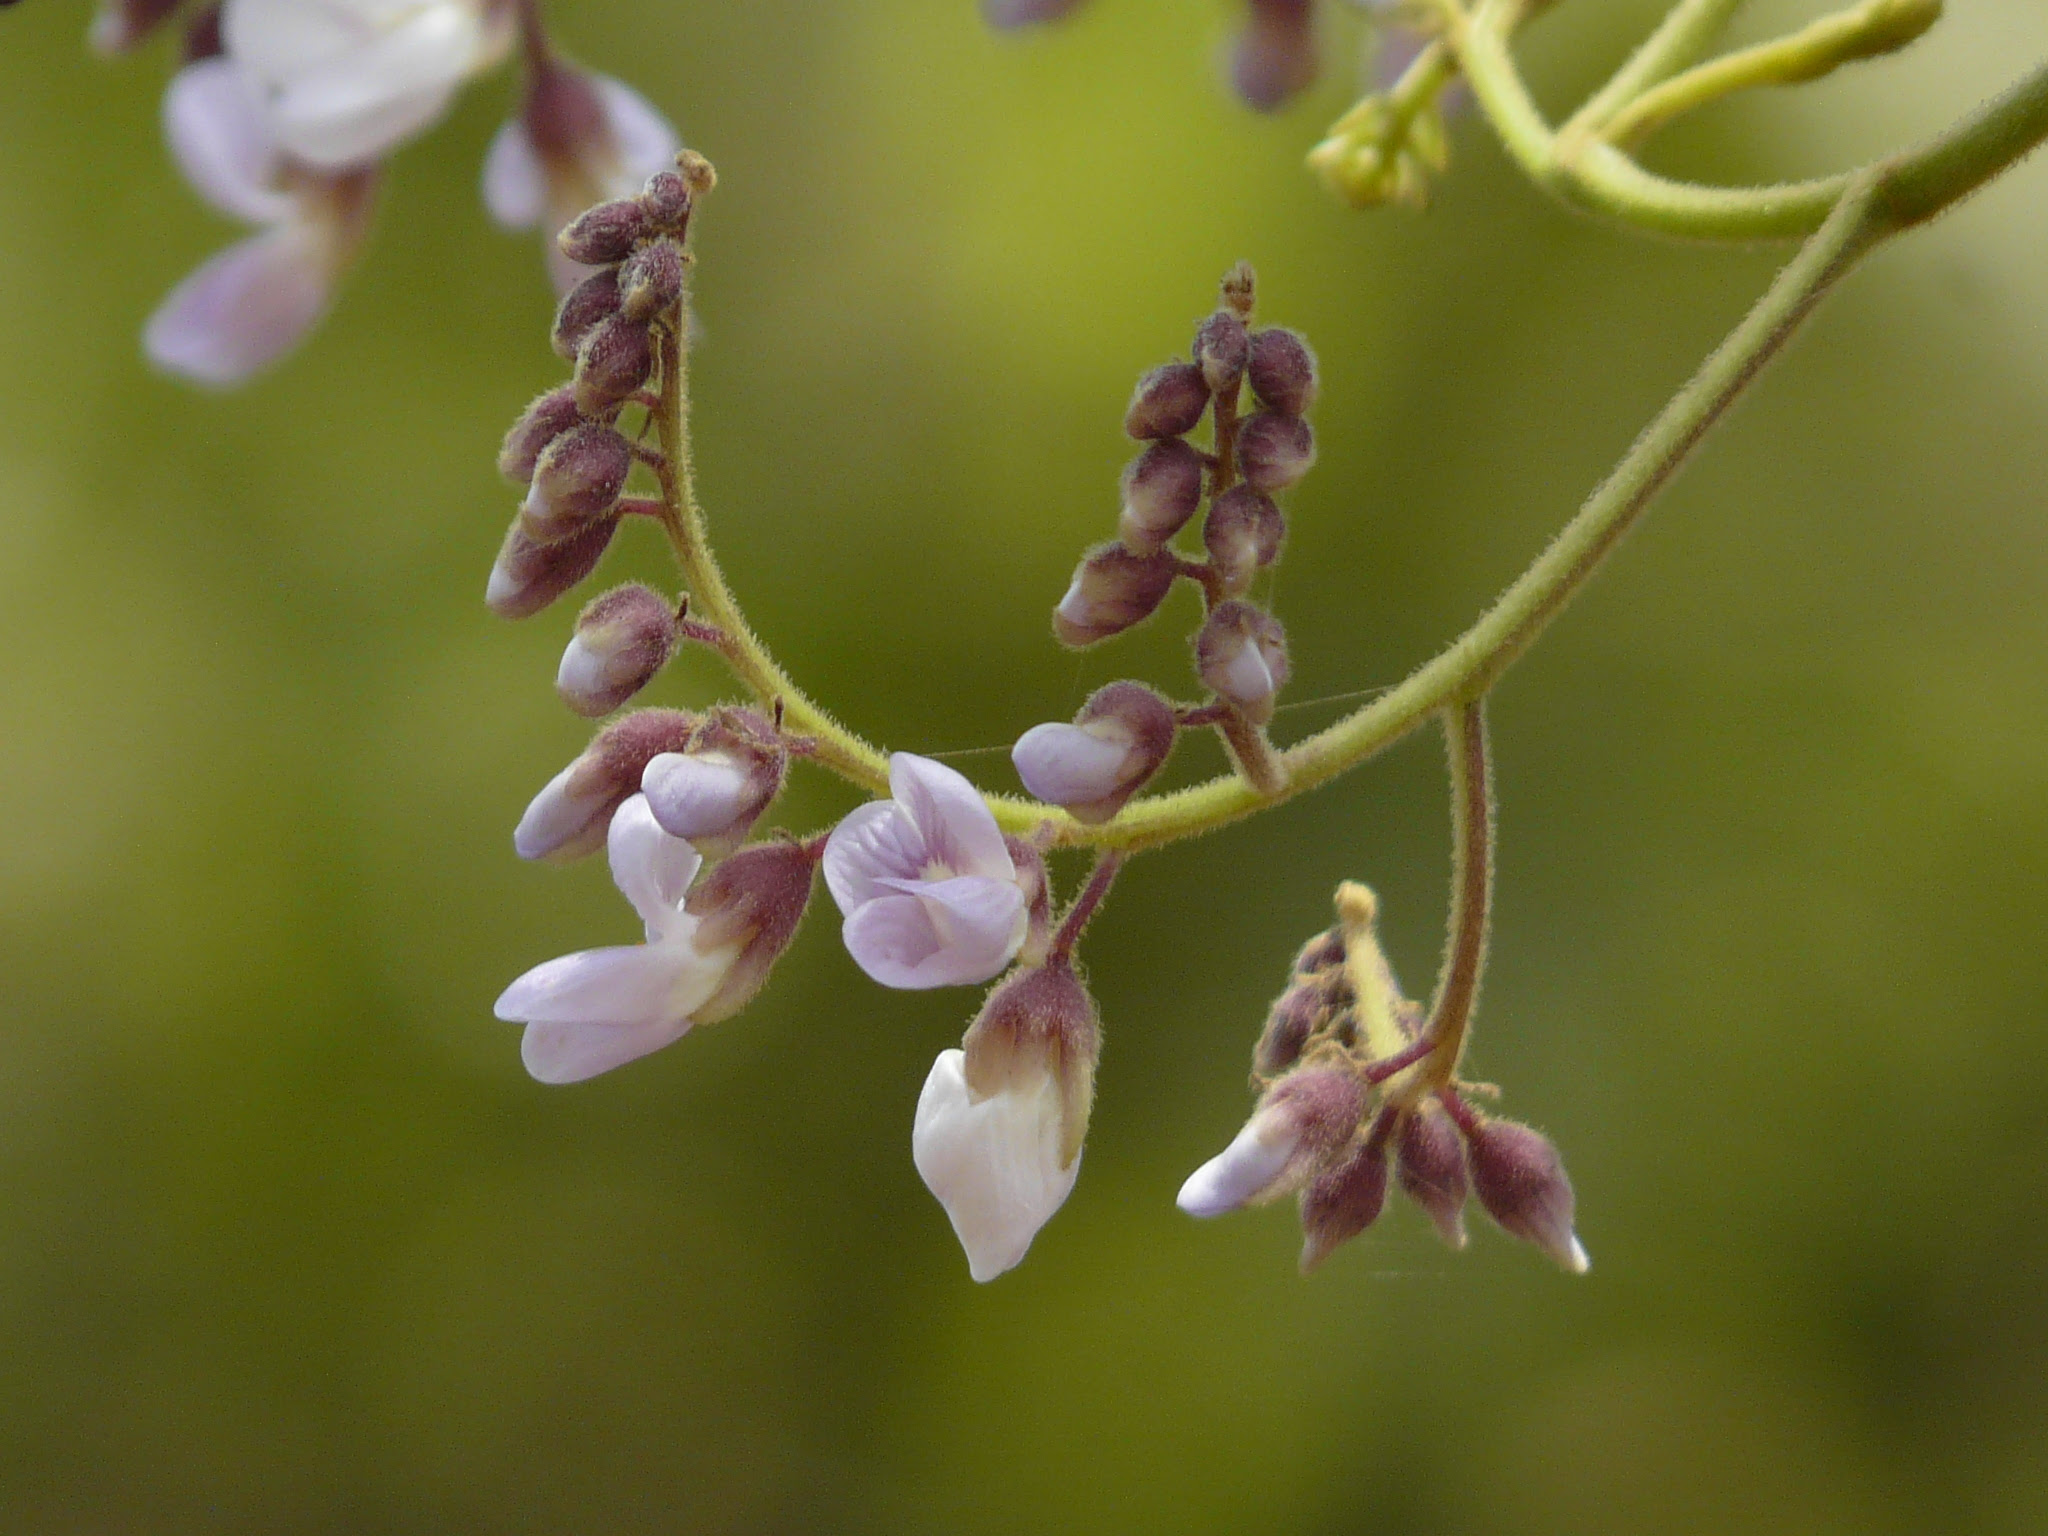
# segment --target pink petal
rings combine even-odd
[[[254,224],[275,224],[291,216],[293,201],[276,187],[283,153],[263,111],[258,89],[238,65],[226,57],[213,57],[185,65],[166,87],[162,112],[164,133],[180,171],[198,194],[217,210]]]
[[[209,260],[176,287],[150,319],[144,333],[145,351],[158,366],[206,385],[236,385],[274,363],[303,338],[324,314],[331,297],[331,260],[327,242],[317,230],[290,223],[232,246]]]
[[[1083,804],[1105,798],[1119,787],[1130,752],[1128,743],[1114,742],[1079,726],[1054,722],[1033,727],[1019,738],[1012,750],[1012,761],[1028,791],[1052,805]]]
[[[688,1018],[635,1026],[548,1023],[527,1025],[522,1038],[521,1057],[530,1075],[541,1083],[557,1085],[586,1080],[667,1045],[688,1032],[692,1023]]]
[[[489,214],[501,227],[516,231],[537,227],[546,213],[548,188],[544,170],[523,122],[517,116],[503,123],[489,146],[483,166],[481,187],[483,200]]]
[[[703,861],[691,844],[664,831],[654,818],[645,795],[635,794],[626,800],[613,815],[607,836],[608,856],[615,883],[640,914],[652,939],[676,934],[681,917],[680,906]]]
[[[842,933],[850,954],[869,976],[884,985],[908,990],[974,983],[992,978],[1012,960],[1023,941],[1026,915],[1023,893],[1013,882],[963,877],[945,881],[881,881],[898,892],[862,904],[847,917]]]
[[[1015,868],[991,811],[975,787],[959,773],[932,760],[899,752],[890,758],[892,798],[906,810],[929,849],[931,858],[955,874],[1014,880]]]
[[[877,801],[860,807],[843,818],[830,835],[822,861],[826,884],[844,913],[851,914],[861,905],[886,894],[889,888],[878,883],[886,878],[916,879],[931,860],[926,845],[915,824],[894,801]]]
[[[528,971],[509,986],[494,1005],[496,1016],[509,1022],[643,1027],[688,1022],[690,1012],[708,998],[723,975],[723,969],[704,966],[689,946],[664,944],[605,948],[563,956]]]
[[[641,782],[654,819],[675,838],[713,838],[732,830],[736,821],[751,808],[756,797],[752,779],[743,767],[715,757],[666,752],[649,761]]]

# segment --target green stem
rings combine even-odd
[[[1425,1058],[1388,1088],[1389,1098],[1408,1103],[1454,1081],[1476,1007],[1488,942],[1495,863],[1496,819],[1483,697],[1451,706],[1443,715],[1450,775],[1453,831],[1453,871],[1446,951],[1430,1015],[1421,1036],[1430,1046]]]
[[[1567,133],[1589,134],[1596,132],[1612,117],[1646,91],[1696,61],[1710,46],[1745,0],[1681,0],[1614,76],[1566,124]]]

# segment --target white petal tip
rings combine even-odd
[[[1590,1257],[1579,1239],[1574,1235],[1571,1240],[1569,1252],[1564,1266],[1571,1274],[1586,1274],[1590,1268]]]

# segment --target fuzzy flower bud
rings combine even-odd
[[[1245,420],[1238,443],[1240,467],[1246,482],[1255,490],[1269,493],[1287,489],[1301,480],[1316,460],[1313,434],[1307,423],[1299,417],[1272,411],[1258,411]]]
[[[522,526],[538,543],[562,540],[611,511],[622,492],[632,464],[631,449],[625,438],[611,428],[587,421],[554,438],[535,461],[530,489],[521,509]]]
[[[692,716],[677,710],[647,709],[623,716],[603,729],[584,752],[542,789],[529,805],[514,833],[515,850],[522,859],[572,860],[603,846],[614,811],[637,792],[647,763],[660,753],[681,751],[698,724]]]
[[[596,415],[621,402],[646,383],[654,367],[653,342],[647,325],[619,313],[594,325],[583,338],[576,356],[574,388],[579,407],[587,414]]]
[[[579,424],[581,419],[571,387],[563,386],[535,398],[507,433],[498,458],[498,469],[507,480],[517,484],[531,484],[538,457],[555,439]]]
[[[651,228],[678,234],[686,228],[693,202],[693,190],[688,180],[676,169],[662,169],[648,178],[639,197]]]
[[[141,45],[178,9],[181,0],[104,0],[88,32],[88,42],[95,52],[105,55],[116,55],[129,52]]]
[[[959,1049],[941,1054],[920,1097],[913,1134],[913,1158],[924,1181],[946,1209],[976,1282],[989,1281],[1022,1261],[1036,1233],[1062,1204],[1074,1184],[1089,1115],[1101,1032],[1094,1002],[1068,966],[1057,964],[1014,972],[993,991]]]
[[[1119,537],[1128,548],[1143,555],[1162,547],[1191,519],[1201,500],[1205,467],[1202,455],[1182,438],[1172,437],[1153,442],[1125,468],[1122,480],[1122,510],[1119,522]]]
[[[1285,415],[1303,416],[1314,403],[1318,387],[1317,366],[1312,352],[1300,334],[1282,327],[1270,327],[1251,333],[1248,375],[1254,393],[1264,405]]]
[[[601,266],[622,261],[630,255],[636,243],[648,233],[650,222],[646,208],[635,197],[604,202],[586,210],[561,230],[557,238],[558,247],[568,259],[589,266]]]
[[[672,835],[683,837],[708,856],[717,857],[738,846],[780,792],[786,775],[787,753],[771,721],[746,707],[724,707],[708,712],[684,747],[653,758],[646,766],[640,785],[658,822]]]
[[[1013,762],[1028,791],[1047,803],[1063,806],[1084,824],[1109,820],[1158,771],[1170,754],[1178,725],[1171,705],[1140,683],[1126,681],[1109,684],[1089,698],[1073,724],[1047,723],[1032,728],[1019,738],[1012,751]]]
[[[609,713],[639,692],[669,660],[677,643],[676,617],[669,601],[642,584],[628,584],[599,596],[582,610],[560,664],[556,685],[563,702],[574,712],[592,719]]]
[[[1532,1128],[1512,1121],[1476,1117],[1465,1129],[1472,1184],[1484,1208],[1505,1231],[1540,1248],[1563,1268],[1573,1273],[1585,1273],[1591,1263],[1573,1228],[1575,1197],[1561,1159],[1552,1143]]]
[[[1240,593],[1247,588],[1256,572],[1277,560],[1286,532],[1285,518],[1272,499],[1247,485],[1239,485],[1215,499],[1204,522],[1203,542],[1227,592]]]
[[[1068,590],[1054,611],[1053,630],[1062,644],[1078,649],[1117,634],[1148,618],[1164,600],[1177,574],[1176,559],[1166,550],[1139,555],[1115,543],[1099,546],[1084,557]]]
[[[1305,1240],[1300,1260],[1301,1273],[1307,1274],[1319,1266],[1335,1248],[1366,1230],[1382,1214],[1387,1190],[1388,1174],[1383,1127],[1376,1124],[1372,1132],[1356,1140],[1349,1151],[1321,1171],[1303,1190],[1300,1211]]]
[[[1319,68],[1313,32],[1313,0],[1250,0],[1248,23],[1235,44],[1231,60],[1232,85],[1247,104],[1262,111],[1275,110],[1313,81]]]
[[[638,251],[619,269],[618,281],[622,310],[629,319],[640,321],[650,320],[677,302],[683,291],[685,260],[681,246],[671,239],[657,240]]]
[[[1254,1114],[1230,1145],[1188,1177],[1177,1197],[1179,1207],[1192,1216],[1209,1217],[1276,1198],[1300,1186],[1353,1137],[1364,1108],[1364,1094],[1353,1074],[1338,1068],[1307,1068],[1292,1074],[1268,1090]]]
[[[519,619],[538,613],[589,576],[599,563],[617,527],[617,519],[602,519],[565,539],[547,544],[536,541],[526,532],[521,519],[513,519],[487,583],[485,602],[492,612],[506,619]]]
[[[1197,331],[1193,349],[1194,360],[1201,369],[1208,388],[1218,398],[1233,399],[1246,372],[1250,353],[1250,339],[1242,319],[1228,307],[1217,311],[1202,322]]]
[[[1264,1076],[1275,1076],[1293,1067],[1313,1034],[1328,1025],[1337,1007],[1340,989],[1333,989],[1323,977],[1307,981],[1297,981],[1274,1002],[1254,1051],[1254,1071]]]
[[[712,1024],[740,1011],[765,984],[774,964],[792,940],[812,894],[818,855],[797,842],[774,841],[746,848],[721,861],[691,892],[682,909],[700,921],[695,943],[708,954],[730,950],[732,957],[719,987],[692,1012],[695,1023]]]
[[[1278,690],[1286,684],[1290,671],[1284,631],[1277,618],[1250,604],[1235,599],[1218,605],[1205,622],[1194,643],[1197,671],[1205,684],[1257,725],[1270,720]]]
[[[1078,7],[1082,0],[982,0],[982,11],[988,25],[998,30],[1009,30],[1030,25],[1047,23],[1060,19]]]
[[[1166,438],[1184,434],[1198,424],[1209,403],[1210,391],[1201,368],[1192,363],[1174,362],[1158,366],[1140,379],[1127,410],[1125,429],[1130,437],[1141,440]]]
[[[617,314],[621,308],[620,274],[618,268],[602,268],[579,281],[560,301],[551,332],[551,346],[557,355],[567,361],[575,362],[584,340],[597,325]]]
[[[1433,1102],[1425,1102],[1403,1116],[1396,1143],[1398,1181],[1403,1192],[1428,1214],[1447,1246],[1460,1251],[1467,1242],[1463,1213],[1469,1187],[1463,1144],[1448,1115]]]
[[[1342,966],[1346,958],[1345,936],[1341,927],[1333,927],[1307,941],[1297,955],[1292,966],[1297,975],[1306,976],[1313,975],[1334,966]]]

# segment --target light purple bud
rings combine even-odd
[[[1053,631],[1062,644],[1079,649],[1118,633],[1148,618],[1163,601],[1177,576],[1177,562],[1170,552],[1134,553],[1120,544],[1106,544],[1091,551],[1083,559],[1068,590],[1054,612]]]
[[[708,712],[685,745],[654,758],[646,765],[640,784],[656,821],[671,835],[683,838],[711,858],[737,847],[780,792],[786,773],[787,753],[771,722],[752,709],[724,707]]]
[[[1247,483],[1256,490],[1268,493],[1287,489],[1301,480],[1316,460],[1313,434],[1308,424],[1299,417],[1272,411],[1259,411],[1246,419],[1238,441],[1239,466]]]
[[[1277,619],[1250,604],[1232,599],[1214,609],[1196,638],[1195,651],[1197,670],[1206,685],[1255,724],[1263,724],[1271,718],[1277,693],[1287,680],[1290,670],[1284,632]]]
[[[1254,393],[1265,406],[1287,415],[1302,416],[1314,403],[1318,387],[1317,365],[1313,353],[1298,332],[1274,326],[1251,333],[1248,375]]]
[[[563,360],[576,361],[584,340],[596,326],[619,312],[621,307],[620,272],[607,266],[582,279],[560,300],[551,332],[551,347]]]
[[[1120,538],[1127,547],[1143,555],[1163,546],[1191,519],[1201,500],[1206,465],[1201,453],[1181,438],[1173,437],[1153,442],[1126,467],[1122,480],[1122,511],[1119,523]]]
[[[1198,326],[1192,356],[1202,370],[1207,387],[1217,398],[1234,399],[1246,371],[1250,353],[1250,340],[1243,320],[1228,307],[1212,314]]]
[[[1174,362],[1155,368],[1140,379],[1127,410],[1125,429],[1128,436],[1141,440],[1181,436],[1198,424],[1208,405],[1211,392],[1201,369],[1192,363]]]
[[[536,460],[529,493],[521,509],[522,524],[529,536],[540,542],[559,541],[582,531],[587,524],[608,514],[617,503],[631,469],[632,453],[626,439],[611,428],[587,421],[556,437]]]
[[[1505,1231],[1540,1248],[1569,1273],[1585,1273],[1591,1261],[1574,1230],[1575,1196],[1561,1159],[1551,1142],[1528,1126],[1505,1120],[1476,1117],[1465,1132],[1472,1184],[1484,1208]]]
[[[643,584],[628,584],[596,597],[580,614],[558,670],[557,692],[573,712],[593,719],[612,712],[640,691],[670,659],[678,639],[675,613],[669,601]]]
[[[987,24],[996,30],[1010,30],[1026,26],[1057,21],[1077,8],[1082,0],[983,0],[982,11]]]
[[[528,806],[514,834],[515,850],[521,858],[568,861],[603,847],[614,811],[638,791],[645,764],[660,753],[679,750],[687,742],[697,723],[689,714],[673,710],[649,709],[626,715],[602,730],[587,749],[543,788]]]
[[[579,406],[587,415],[597,415],[626,399],[648,381],[654,366],[653,342],[647,325],[619,313],[597,324],[585,335],[577,352],[574,387]]]
[[[1318,65],[1313,29],[1313,0],[1251,0],[1248,24],[1237,40],[1231,60],[1232,84],[1246,103],[1264,112],[1276,109],[1314,80]]]
[[[148,39],[179,7],[181,0],[104,0],[88,32],[88,43],[96,53],[107,56],[128,53]]]
[[[1085,824],[1109,820],[1158,771],[1170,753],[1178,726],[1171,706],[1148,688],[1132,681],[1109,684],[1090,698],[1073,724],[1047,723],[1028,730],[1013,747],[1012,760],[1029,792],[1045,802],[1063,807]]]
[[[664,238],[655,241],[635,253],[618,271],[618,286],[622,311],[630,320],[647,321],[673,306],[681,296],[684,284],[685,258],[681,246],[673,240]]]
[[[595,571],[617,527],[617,519],[603,519],[564,540],[542,545],[527,534],[520,519],[514,519],[491,572],[485,595],[486,605],[503,619],[525,618],[543,610]]]
[[[1213,501],[1203,528],[1204,545],[1227,593],[1237,594],[1245,590],[1258,570],[1270,564],[1278,557],[1286,532],[1285,518],[1271,498],[1248,486],[1240,484]]]
[[[1331,1162],[1302,1192],[1301,1217],[1305,1240],[1300,1265],[1303,1274],[1311,1272],[1337,1247],[1368,1229],[1384,1209],[1388,1179],[1384,1127],[1377,1123],[1370,1133],[1356,1140],[1349,1151]]]
[[[530,484],[539,455],[558,437],[582,421],[571,387],[563,386],[539,396],[526,409],[507,434],[498,456],[498,470],[508,480],[517,484]]]
[[[560,232],[556,240],[562,253],[571,260],[589,266],[601,266],[622,261],[630,255],[634,246],[649,231],[650,221],[646,210],[636,198],[604,202],[585,211]]]
[[[1233,1143],[1187,1178],[1176,1201],[1191,1216],[1208,1217],[1274,1199],[1300,1186],[1349,1141],[1357,1129],[1365,1098],[1354,1075],[1338,1068],[1310,1068],[1293,1073],[1270,1089]]]
[[[1455,1250],[1463,1249],[1467,1241],[1463,1213],[1469,1190],[1463,1143],[1448,1115],[1435,1103],[1426,1102],[1404,1115],[1396,1142],[1398,1181],[1404,1193],[1428,1214],[1445,1243]]]

